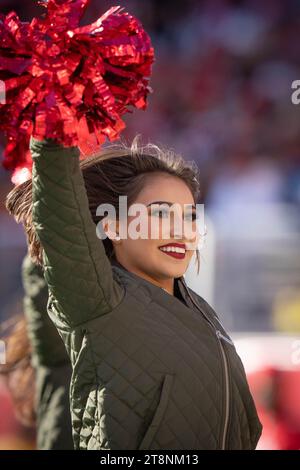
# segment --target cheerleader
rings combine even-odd
[[[80,157],[86,140],[93,130],[99,144],[104,135],[114,139],[124,127],[120,117],[130,105],[145,109],[146,82],[153,56],[148,37],[134,18],[114,8],[93,24],[78,28],[78,13],[88,1],[60,2],[49,0],[49,16],[40,25],[37,21],[19,30],[18,42],[14,45],[18,61],[15,65],[23,75],[19,81],[9,82],[21,104],[16,107],[12,99],[1,117],[13,145],[9,146],[7,165],[19,161],[19,149],[26,147],[28,134],[30,153],[33,162],[31,178],[19,188],[25,202],[18,209],[27,213],[31,231],[30,256],[41,264],[49,290],[48,313],[63,340],[72,364],[70,396],[74,449],[121,450],[149,449],[154,450],[255,449],[262,429],[248,385],[244,369],[233,343],[210,305],[185,284],[184,275],[197,249],[196,205],[199,201],[199,176],[195,165],[172,152],[150,144],[143,147],[136,138],[131,146],[117,145]],[[140,224],[146,227],[145,236],[132,236],[132,228],[136,222],[132,210],[136,204],[143,208]],[[165,223],[174,207],[180,208],[179,217],[186,230],[178,234],[177,221],[171,220],[165,237]],[[7,44],[16,36],[16,21],[7,21]],[[27,47],[27,55],[19,49],[22,33]],[[121,211],[120,197],[126,200],[128,211]],[[16,139],[16,122],[23,123]],[[106,217],[103,204],[113,209]],[[27,87],[21,94],[16,85]],[[28,36],[36,46],[36,51],[28,42]],[[11,125],[7,124],[7,116],[11,118]]]
[[[255,449],[261,432],[261,426],[248,385],[243,366],[232,341],[222,326],[216,313],[206,301],[186,285],[184,275],[196,249],[187,249],[192,239],[175,238],[172,223],[169,239],[161,238],[165,211],[154,210],[158,202],[191,206],[198,202],[199,180],[195,166],[184,161],[181,157],[151,145],[141,147],[136,139],[131,147],[114,146],[80,162],[78,148],[62,146],[52,139],[39,140],[31,136],[30,149],[34,163],[32,180],[23,185],[23,201],[31,201],[25,209],[30,215],[34,236],[30,245],[31,255],[41,262],[49,290],[48,312],[66,346],[73,368],[70,393],[74,444],[76,449],[190,449]],[[159,230],[160,238],[133,239],[120,236],[123,220],[118,220],[119,196],[126,196],[129,207],[136,202],[147,207],[147,222]],[[97,207],[107,202],[115,208],[117,217],[116,233],[112,233],[103,216],[103,229],[110,235],[103,239],[97,235]],[[194,213],[184,214],[196,232]]]

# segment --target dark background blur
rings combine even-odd
[[[201,171],[202,201],[205,205],[205,216],[209,222],[208,240],[212,240],[208,259],[212,259],[212,269],[208,268],[210,284],[207,288],[198,282],[199,291],[215,308],[227,328],[234,333],[271,335],[277,333],[300,334],[300,105],[291,103],[292,81],[300,79],[300,0],[246,0],[242,1],[218,0],[203,1],[199,0],[131,0],[119,2],[93,0],[81,24],[93,22],[112,5],[120,4],[140,19],[153,42],[156,58],[151,81],[153,92],[149,97],[147,111],[135,111],[124,118],[128,126],[123,135],[130,140],[137,133],[141,133],[144,143],[149,141],[171,147],[186,158],[197,162]],[[12,186],[9,173],[0,169],[0,299],[0,320],[22,310],[22,289],[20,277],[20,264],[26,250],[23,232],[6,213],[3,204],[5,196]],[[22,20],[29,21],[44,11],[31,0],[0,1],[1,13],[16,11]],[[202,260],[205,268],[205,248]],[[1,136],[2,148],[5,141]]]

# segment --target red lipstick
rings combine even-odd
[[[165,254],[177,259],[184,259],[186,251],[185,244],[179,243],[174,243],[169,243],[165,245],[160,246],[159,249]],[[174,249],[174,251],[171,251],[171,248],[175,248]],[[168,250],[164,250],[162,249],[167,249],[168,247]],[[175,250],[177,247],[177,251],[175,251]]]

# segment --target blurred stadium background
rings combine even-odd
[[[137,111],[125,118],[127,125],[124,137],[131,140],[137,132],[142,135],[143,140],[170,146],[189,160],[196,160],[201,172],[202,194],[208,231],[206,243],[202,250],[202,269],[198,279],[192,267],[187,274],[188,284],[212,304],[235,340],[237,349],[243,359],[264,429],[259,449],[300,449],[300,135],[300,105],[291,103],[292,81],[300,79],[300,2],[296,0],[206,0],[129,0],[121,3],[125,9],[139,18],[152,39],[156,56],[151,85],[154,91],[150,97],[147,112]],[[5,212],[4,198],[12,186],[9,174],[0,168],[0,321],[22,311],[22,292],[20,265],[26,250],[24,233]],[[4,386],[0,382],[0,448],[35,448],[35,432],[22,427],[14,417],[10,399]],[[34,0],[0,0],[0,12],[16,11],[22,20],[29,21],[43,12]],[[116,2],[93,0],[82,23],[91,23]],[[2,135],[0,142],[2,152],[5,141]]]

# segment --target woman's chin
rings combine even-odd
[[[160,266],[159,268],[161,275],[162,278],[175,278],[180,277],[184,274],[186,270],[186,266],[183,262],[181,266],[174,267],[176,266],[171,267],[169,266],[164,267]]]

